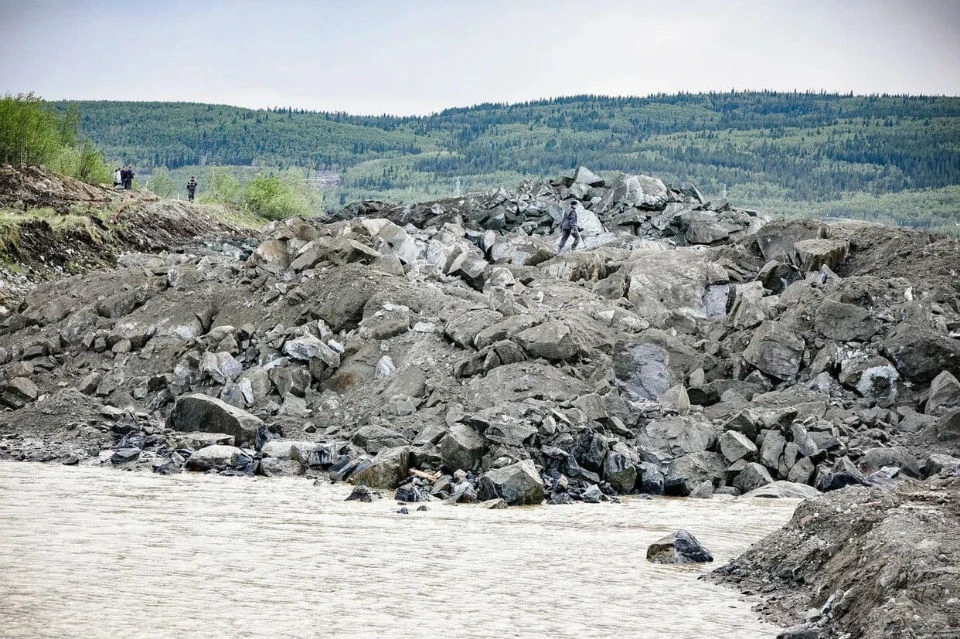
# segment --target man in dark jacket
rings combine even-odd
[[[191,177],[186,186],[188,197],[188,201],[193,202],[195,198],[197,183],[194,176]]]
[[[581,239],[578,225],[577,212],[577,205],[578,203],[576,199],[570,201],[570,209],[562,218],[560,227],[562,232],[561,239],[558,246],[557,253],[561,252],[568,239],[572,234],[574,239],[571,250],[575,250]]]

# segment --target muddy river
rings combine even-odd
[[[371,504],[343,501],[350,488],[342,485],[313,486],[310,480],[229,478],[190,474],[167,477],[97,468],[0,462],[0,637],[107,637],[142,638],[201,637],[525,637],[774,638],[778,629],[761,622],[737,592],[696,579],[786,522],[798,502],[781,500],[713,500],[629,499],[620,504],[578,505],[488,510],[478,506],[431,503],[427,512],[396,513],[398,505],[388,498]],[[718,562],[701,566],[653,566],[644,559],[648,544],[678,528],[691,530],[716,557]]]

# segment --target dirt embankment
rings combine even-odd
[[[13,309],[37,283],[95,269],[115,267],[117,255],[130,251],[153,252],[172,250],[184,245],[218,239],[237,240],[248,237],[253,231],[241,224],[223,219],[212,208],[176,201],[162,200],[148,191],[122,191],[88,184],[35,167],[0,165],[0,305]]]
[[[796,624],[784,637],[944,638],[960,636],[960,476],[944,474],[922,483],[908,482],[891,491],[854,486],[801,504],[788,525],[714,573],[713,579],[734,584],[745,592],[760,594],[764,602],[757,607],[766,617],[784,625]]]

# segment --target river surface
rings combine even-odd
[[[399,515],[391,498],[369,504],[343,501],[350,487],[341,485],[314,486],[304,478],[231,478],[191,474],[166,477],[89,467],[0,462],[0,637],[102,637],[106,638],[331,637],[592,637],[773,639],[778,629],[760,621],[736,591],[696,579],[788,521],[796,500],[670,499],[627,499],[621,504],[550,506],[490,510],[474,505],[429,504],[429,511]],[[679,528],[690,530],[716,557],[716,563],[693,566],[652,565],[644,559],[648,544]]]

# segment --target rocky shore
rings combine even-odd
[[[960,473],[960,243],[903,229],[849,222],[775,221],[646,176],[622,175],[607,181],[582,167],[567,177],[510,191],[413,205],[352,204],[327,223],[292,219],[268,226],[249,256],[233,252],[127,253],[113,269],[82,274],[39,286],[1,321],[0,456],[13,459],[107,464],[170,473],[189,470],[227,474],[312,475],[392,493],[399,501],[493,502],[512,505],[610,500],[631,492],[707,498],[715,494],[809,497],[843,488],[842,495],[890,494],[903,481],[945,482]],[[561,217],[571,199],[579,201],[584,243],[575,251],[555,252]]]

